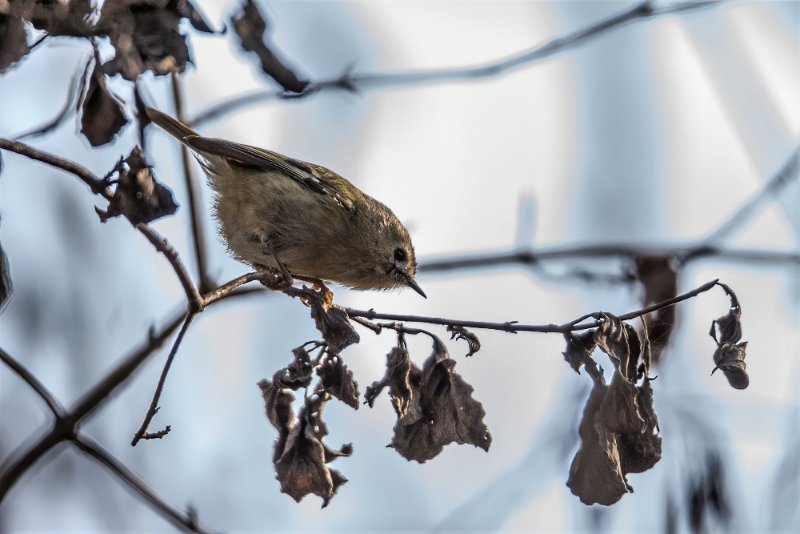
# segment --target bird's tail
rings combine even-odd
[[[146,112],[150,120],[166,131],[166,132],[183,142],[186,137],[191,136],[198,136],[198,133],[193,130],[189,127],[176,119],[157,110],[148,106],[146,108]]]

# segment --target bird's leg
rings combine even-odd
[[[330,308],[333,303],[333,294],[331,290],[327,287],[321,279],[301,276],[296,276],[297,279],[311,283],[313,288],[314,289],[322,293],[324,301],[326,308]]]

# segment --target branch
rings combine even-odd
[[[64,408],[59,402],[41,382],[21,364],[13,358],[0,347],[0,359],[15,373],[25,382],[29,385],[34,392],[43,400],[56,418],[62,417],[64,413]]]
[[[508,333],[529,332],[552,333],[564,333],[590,329],[601,325],[600,312],[594,312],[583,316],[573,321],[559,325],[554,324],[540,325],[529,325],[519,324],[515,321],[499,323],[407,315],[380,313],[373,310],[360,310],[349,308],[343,308],[350,318],[360,317],[370,320],[378,319],[403,322],[435,324],[439,325],[504,331]],[[704,284],[693,290],[678,296],[642,309],[627,313],[618,317],[621,320],[627,320],[642,316],[657,310],[668,307],[707,291],[719,284],[717,279]],[[588,323],[582,322],[595,317],[595,321]]]
[[[163,517],[169,521],[179,529],[190,532],[206,532],[197,523],[195,517],[191,514],[183,514],[172,507],[155,494],[142,480],[97,443],[87,436],[78,434],[71,442],[81,451],[99,463],[137,493],[146,501]]]
[[[191,221],[192,236],[197,264],[200,292],[205,292],[216,286],[208,274],[207,249],[202,215],[204,211],[200,205],[200,193],[197,187],[197,181],[192,170],[188,148],[181,142],[181,158],[186,188],[189,201],[189,209]],[[184,121],[183,99],[178,76],[174,72],[171,77],[172,92],[176,118],[180,121]]]
[[[332,89],[355,91],[377,87],[393,87],[413,85],[424,83],[438,83],[459,80],[471,80],[495,77],[575,47],[595,37],[636,21],[672,13],[684,13],[715,6],[725,0],[709,0],[677,2],[661,7],[654,7],[650,0],[646,0],[586,27],[561,37],[556,38],[514,55],[479,66],[389,73],[345,74],[336,78],[310,83],[305,90],[299,93],[274,91],[261,91],[235,96],[208,109],[191,120],[190,124],[194,126],[253,104],[272,99],[290,99],[306,97],[319,92]]]

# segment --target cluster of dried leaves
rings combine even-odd
[[[147,72],[159,75],[182,73],[192,60],[186,34],[181,30],[181,21],[187,20],[195,30],[208,34],[216,33],[191,0],[109,0],[99,3],[88,0],[0,0],[0,74],[14,66],[45,39],[56,37],[79,37],[89,40],[94,51],[93,58],[78,78],[77,93],[70,96],[60,116],[47,126],[28,135],[45,133],[57,125],[72,112],[72,101],[77,99],[76,110],[80,113],[81,132],[92,146],[100,146],[112,141],[129,121],[125,100],[108,88],[108,78],[118,75],[131,83]],[[260,58],[263,71],[287,92],[302,92],[310,82],[301,79],[282,61],[268,35],[266,19],[251,0],[247,0],[230,21],[244,51],[253,52]],[[113,47],[114,55],[106,60],[101,59],[97,44],[106,39]],[[43,34],[35,44],[29,44],[28,27],[37,30]],[[141,98],[137,89],[131,108],[141,110]],[[147,120],[142,113],[137,113],[140,122]]]

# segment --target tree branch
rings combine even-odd
[[[645,0],[615,14],[569,34],[550,40],[520,53],[479,66],[386,73],[344,74],[336,78],[310,83],[303,92],[259,91],[236,96],[211,107],[188,122],[194,126],[254,104],[273,99],[290,99],[306,97],[330,89],[357,91],[369,88],[406,86],[424,83],[438,83],[459,80],[473,80],[495,77],[520,67],[526,66],[579,45],[593,38],[635,21],[673,13],[685,13],[715,6],[725,0],[707,0],[678,2],[655,8],[650,0]]]
[[[59,402],[41,382],[21,364],[12,357],[4,350],[0,347],[0,359],[15,373],[25,382],[29,385],[34,392],[44,401],[52,413],[57,418],[63,417],[64,412],[64,408]]]

